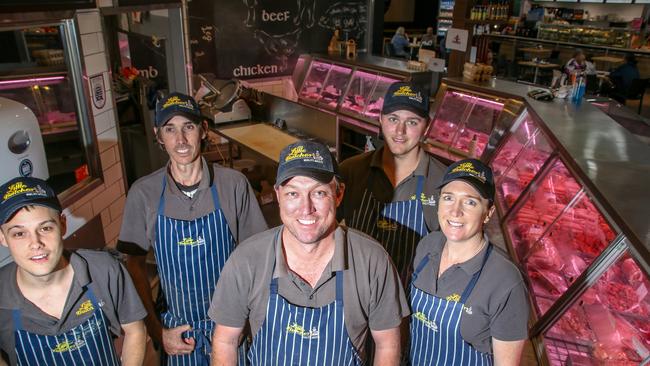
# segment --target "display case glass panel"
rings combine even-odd
[[[473,158],[477,158],[481,156],[489,140],[489,136],[498,117],[503,108],[503,103],[479,97],[473,97],[472,105],[468,115],[463,124],[459,129],[457,136],[452,145],[452,147],[456,152],[460,151],[461,155]]]
[[[524,199],[523,205],[506,220],[506,225],[511,242],[517,256],[520,261],[526,258],[532,247],[549,228],[562,211],[566,208],[577,193],[582,189],[571,175],[564,164],[560,159],[556,159],[548,171],[538,181]]]
[[[350,85],[342,103],[342,109],[356,114],[362,115],[367,105],[372,91],[378,79],[378,75],[358,70],[354,72]]]
[[[328,63],[313,61],[311,64],[304,82],[300,92],[299,97],[305,100],[318,101],[321,97],[321,92],[332,65]]]
[[[365,109],[364,114],[372,119],[378,120],[380,115],[384,100],[384,97],[389,86],[394,83],[400,81],[396,79],[383,76],[379,76],[375,85],[375,87],[369,97],[367,105]]]
[[[531,291],[535,299],[536,310],[541,317],[546,312],[550,306],[549,301],[554,302],[580,275],[613,240],[616,234],[610,225],[595,206],[583,189],[560,215],[538,241],[534,243],[522,262],[532,286]]]
[[[576,301],[544,335],[544,341],[547,357],[551,365],[646,365],[650,360],[650,280],[630,255],[626,253],[617,261]]]
[[[493,100],[458,91],[448,90],[445,94],[440,104],[433,122],[427,132],[426,142],[431,144],[431,152],[453,160],[467,157],[479,158],[487,145],[491,131],[503,107],[503,103]],[[450,155],[447,150],[451,151]]]
[[[504,212],[508,210],[537,174],[554,149],[549,143],[544,133],[537,127],[537,123],[527,113],[517,128],[506,141],[493,160],[492,165],[496,183],[496,192],[497,200]]]
[[[48,176],[38,176],[47,180],[58,194],[88,178],[93,172],[89,162],[98,158],[90,155],[94,141],[83,133],[90,128],[81,124],[87,123],[87,118],[81,118],[78,112],[74,83],[69,68],[75,62],[67,48],[64,33],[70,31],[63,25],[16,29],[0,32],[0,38],[6,41],[4,49],[7,56],[0,59],[0,96],[20,103],[30,109],[34,114],[41,134],[43,145],[34,145],[33,148],[44,150]],[[4,167],[11,170],[11,175],[16,176],[20,171],[11,167]],[[34,161],[32,166],[37,166],[40,162]],[[20,174],[26,173],[21,167]]]
[[[349,82],[352,69],[348,67],[333,65],[321,94],[321,98],[319,103],[330,109],[335,109],[339,103],[342,97],[344,91]]]

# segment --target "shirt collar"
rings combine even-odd
[[[491,245],[488,239],[486,234],[484,234],[483,238],[487,244],[473,257],[465,262],[458,264],[461,269],[466,272],[467,275],[471,276],[478,272],[481,268],[485,254],[487,250],[488,245]]]
[[[486,234],[484,234],[484,239],[487,243],[475,256],[468,260],[462,263],[456,265],[464,271],[467,275],[471,276],[478,272],[481,268],[481,267],[485,253],[487,250],[488,245],[492,245],[489,241]],[[443,240],[442,245],[437,245],[432,248],[430,252],[430,255],[435,258],[441,258],[442,252],[446,243],[446,241],[443,234]]]
[[[206,160],[202,157],[200,157],[202,165],[201,179],[198,186],[197,191],[199,191],[210,188],[212,184],[213,178],[213,174],[212,170],[208,165]],[[174,194],[183,195],[183,194],[174,182],[175,181],[170,171],[171,159],[167,164],[166,170],[167,184],[168,189]]]
[[[423,149],[420,149],[418,165],[411,175],[416,176],[427,176],[429,170],[429,166],[430,160]],[[382,146],[381,148],[377,149],[373,152],[371,157],[370,166],[374,168],[378,168],[383,170],[382,159],[383,150],[386,146]]]
[[[331,272],[342,271],[348,268],[347,253],[347,233],[339,224],[334,233],[335,248],[333,256],[326,269],[330,268]],[[289,268],[284,253],[282,242],[282,233],[285,225],[281,225],[275,237],[275,267],[273,275],[273,278],[285,277],[289,276]]]

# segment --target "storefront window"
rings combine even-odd
[[[3,47],[0,58],[0,118],[4,123],[0,124],[0,136],[5,142],[0,143],[9,147],[9,153],[1,157],[3,168],[0,174],[0,180],[5,181],[18,175],[39,177],[47,180],[57,192],[61,193],[89,178],[96,169],[96,157],[91,159],[94,143],[88,127],[88,118],[79,112],[79,96],[75,95],[75,77],[71,71],[75,62],[79,65],[78,48],[74,50],[65,42],[70,31],[64,23],[50,26],[37,26],[0,32],[0,37]],[[25,141],[26,149],[11,149],[18,135]]]

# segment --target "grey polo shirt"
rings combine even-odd
[[[121,324],[127,324],[143,319],[147,313],[125,268],[108,253],[97,251],[80,249],[75,252],[65,252],[69,257],[74,273],[72,284],[65,303],[62,317],[58,319],[45,313],[22,295],[16,281],[17,267],[15,263],[8,264],[0,270],[0,340],[0,347],[4,355],[9,357],[10,364],[16,365],[14,326],[12,315],[12,309],[20,309],[22,313],[22,326],[27,331],[45,335],[55,335],[63,333],[86,321],[93,315],[93,311],[86,311],[88,298],[86,287],[91,287],[109,324],[110,331],[117,337],[121,334]]]
[[[340,166],[340,171],[345,184],[345,195],[337,213],[337,219],[350,223],[353,216],[360,207],[365,190],[368,189],[379,202],[386,203],[409,200],[416,194],[417,186],[417,176],[425,176],[422,201],[425,220],[429,232],[438,230],[437,211],[438,186],[446,170],[446,166],[425,151],[421,151],[420,160],[418,165],[411,175],[394,187],[386,175],[382,167],[382,154],[384,147],[377,150],[354,156],[342,162]]]
[[[528,338],[527,325],[529,314],[529,307],[526,287],[521,274],[515,265],[501,249],[493,245],[493,249],[474,288],[467,301],[461,320],[461,334],[464,340],[480,351],[486,353],[492,353],[491,338],[506,341],[522,340]],[[425,292],[444,299],[451,295],[460,295],[468,284],[473,274],[479,271],[487,246],[473,258],[465,262],[451,266],[438,278],[441,254],[446,240],[442,232],[433,232],[422,239],[417,248],[414,260],[415,268],[425,256],[429,255],[429,261],[419,274],[414,286]]]
[[[155,231],[158,206],[162,191],[163,176],[167,174],[167,184],[165,190],[165,204],[164,215],[178,220],[193,220],[215,211],[210,185],[215,181],[220,205],[235,241],[239,242],[268,228],[253,191],[245,176],[237,171],[214,164],[210,167],[202,157],[203,174],[196,192],[192,198],[186,196],[176,185],[166,166],[136,181],[128,192],[117,249],[128,254],[145,254],[155,242]]]
[[[258,333],[265,319],[272,277],[278,277],[278,294],[297,306],[316,308],[335,302],[335,271],[343,270],[345,326],[353,344],[364,358],[364,347],[369,328],[373,330],[383,330],[398,327],[402,319],[410,314],[407,300],[395,269],[386,252],[375,240],[360,232],[340,226],[335,231],[335,248],[334,255],[314,288],[290,271],[285,260],[281,237],[282,225],[259,234],[240,244],[227,261],[217,285],[209,311],[209,316],[218,324],[233,327],[244,327],[248,318],[253,336]]]

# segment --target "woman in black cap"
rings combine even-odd
[[[449,167],[442,181],[438,209],[438,219],[441,229],[426,236],[419,243],[414,260],[415,267],[411,285],[410,300],[412,311],[410,333],[410,359],[412,365],[518,365],[527,334],[528,308],[526,289],[521,274],[505,253],[491,245],[483,230],[494,211],[493,203],[495,191],[491,169],[478,160],[468,159],[457,162]]]

